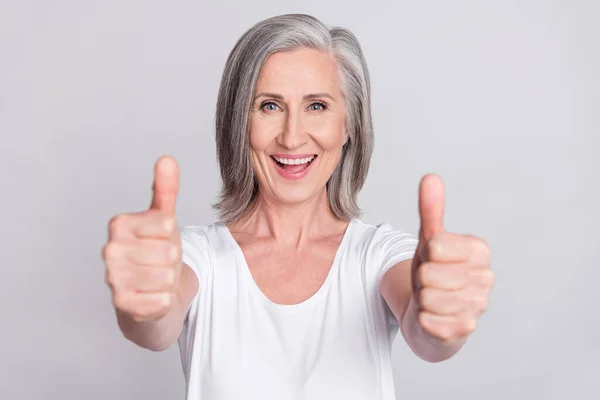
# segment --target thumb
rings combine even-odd
[[[150,209],[158,210],[170,214],[175,214],[175,208],[179,185],[179,170],[177,162],[172,156],[164,156],[159,158],[155,165],[154,177],[153,188],[152,186],[153,195]]]
[[[444,202],[445,200],[443,180],[438,175],[432,174],[427,174],[422,178],[419,189],[419,210],[421,226],[419,234],[421,239],[426,241],[430,240],[433,236],[443,231]]]

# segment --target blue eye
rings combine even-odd
[[[312,111],[320,111],[326,109],[326,106],[322,103],[318,103],[318,102],[310,105],[309,108]]]
[[[275,103],[270,102],[266,102],[260,107],[265,111],[277,111],[278,107]]]

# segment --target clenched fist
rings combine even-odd
[[[121,214],[112,218],[109,224],[109,238],[103,249],[102,257],[106,266],[106,282],[112,292],[113,303],[117,311],[128,315],[138,322],[158,319],[168,313],[174,303],[182,266],[181,257],[181,245],[175,212],[175,208],[179,182],[179,172],[177,162],[171,157],[165,156],[156,161],[153,188],[153,196],[149,210],[138,213]]]
[[[412,264],[412,283],[417,302],[420,308],[419,323],[429,334],[445,342],[449,342],[466,337],[475,329],[480,314],[486,310],[490,291],[494,280],[494,275],[489,266],[489,246],[481,239],[474,236],[456,234],[445,231],[443,225],[444,203],[444,188],[442,180],[437,175],[427,175],[422,180],[419,191],[419,209],[421,224],[419,235],[419,244]]]

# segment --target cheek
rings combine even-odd
[[[276,126],[276,121],[273,119],[269,119],[257,117],[258,118],[252,118],[250,122],[250,145],[255,151],[259,151],[265,149],[272,142],[277,131]]]
[[[330,151],[341,150],[341,148],[344,144],[346,140],[346,130],[344,121],[337,118],[333,118],[324,122],[322,120],[318,129],[313,130],[315,138],[324,151]]]

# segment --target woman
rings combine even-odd
[[[415,353],[430,363],[448,359],[462,347],[485,306],[494,276],[489,269],[487,244],[477,238],[443,231],[443,185],[436,175],[428,175],[422,180],[419,195],[420,230],[418,239],[384,224],[373,226],[359,221],[356,197],[366,178],[373,144],[368,71],[356,37],[343,28],[329,29],[318,20],[306,15],[283,15],[260,22],[241,37],[226,62],[217,104],[216,139],[223,186],[220,200],[215,206],[220,218],[217,224],[176,228],[175,209],[179,173],[174,158],[162,157],[155,166],[154,196],[149,211],[120,215],[110,221],[110,236],[103,253],[120,328],[125,336],[145,349],[164,350],[178,341],[186,378],[188,399],[395,399],[390,354],[392,342],[398,330]]]

